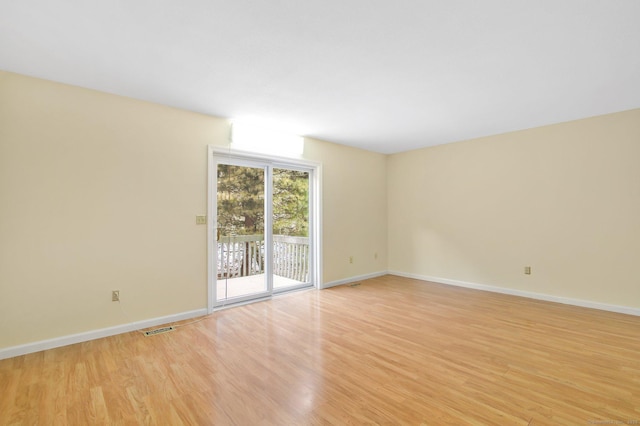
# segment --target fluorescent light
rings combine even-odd
[[[232,122],[232,148],[244,151],[256,152],[269,154],[291,156],[298,156],[302,155],[304,147],[304,141],[302,137],[288,133],[273,126],[260,121],[245,119],[234,119]]]

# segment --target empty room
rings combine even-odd
[[[640,424],[640,63],[640,4],[637,0],[449,1],[227,1],[213,0],[101,2],[0,1],[0,425],[363,425],[551,425]]]

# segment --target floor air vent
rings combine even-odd
[[[149,331],[144,332],[145,336],[151,336],[168,332],[175,330],[175,327],[171,326],[167,327],[164,327]]]
[[[356,283],[349,284],[350,287],[354,287],[362,285],[361,284],[360,282],[356,282]]]

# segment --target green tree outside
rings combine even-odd
[[[225,165],[218,165],[217,176],[218,223],[220,235],[226,236],[233,235],[251,235],[264,233],[264,192],[265,186],[263,169],[243,166]],[[309,204],[309,173],[305,172],[275,168],[273,175],[273,234],[278,235],[299,236],[308,237]]]

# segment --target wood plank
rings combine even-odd
[[[185,321],[174,332],[148,337],[135,332],[0,361],[0,424],[483,424],[559,425],[640,422],[640,318],[625,315],[441,285],[391,276],[363,281],[358,287],[341,286],[321,291],[296,292],[267,301],[217,312],[197,322]]]

